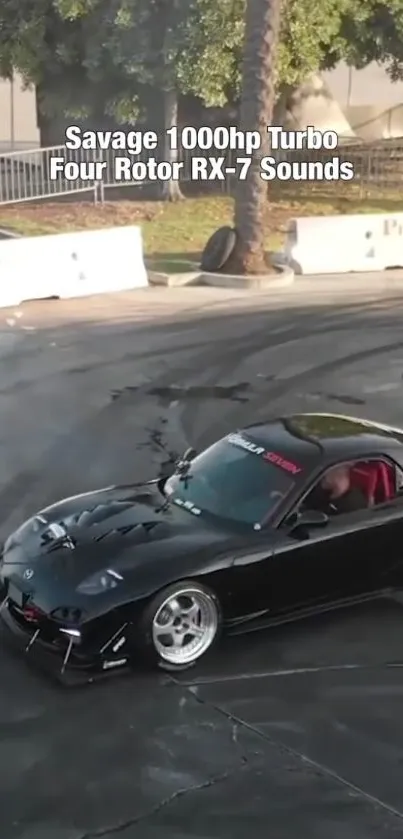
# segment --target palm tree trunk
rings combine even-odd
[[[275,73],[276,55],[280,29],[282,0],[247,0],[245,24],[245,34],[240,115],[240,127],[243,131],[252,130],[259,130],[261,137],[261,148],[251,154],[251,162],[246,180],[237,184],[235,200],[235,224],[238,234],[238,242],[231,260],[231,268],[235,273],[246,274],[256,274],[267,273],[269,269],[265,260],[264,247],[264,229],[267,194],[267,183],[260,178],[260,159],[269,152],[267,128],[271,123],[275,101]]]

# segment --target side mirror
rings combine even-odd
[[[329,518],[324,512],[318,511],[310,511],[308,510],[301,513],[298,520],[298,524],[307,527],[323,527],[327,525]]]
[[[192,448],[188,448],[184,453],[177,461],[175,465],[175,474],[185,474],[188,472],[190,464],[196,455],[196,450]]]
[[[307,510],[293,517],[289,524],[289,533],[294,533],[301,531],[306,532],[313,528],[320,528],[324,527],[328,524],[329,518],[324,512]]]

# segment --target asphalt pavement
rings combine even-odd
[[[140,674],[75,691],[62,691],[29,668],[0,642],[0,839],[155,839],[247,839],[251,836],[278,839],[381,839],[403,835],[403,607],[375,604],[224,642],[210,658],[179,677]],[[241,424],[291,411],[334,411],[403,425],[403,281],[396,271],[386,277],[297,281],[297,286],[274,294],[210,289],[154,289],[77,301],[28,303],[15,310],[0,310],[0,540],[29,513],[64,495],[114,483],[146,479],[159,474],[172,453],[203,446]]]

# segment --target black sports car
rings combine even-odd
[[[371,598],[396,597],[403,584],[403,492],[403,431],[366,421],[326,414],[302,414],[250,426],[216,442],[200,454],[190,451],[174,466],[172,476],[140,485],[113,487],[63,500],[33,516],[6,540],[2,553],[0,573],[5,595],[0,614],[11,638],[39,663],[46,664],[64,681],[92,681],[99,675],[143,661],[173,669],[191,665],[209,650],[222,631],[233,634],[258,629]],[[345,493],[359,490],[362,505],[338,510],[329,494],[326,508],[317,507],[318,486],[322,486],[322,500],[330,471],[342,466]]]

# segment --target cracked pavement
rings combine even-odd
[[[140,674],[77,690],[62,691],[32,671],[0,641],[0,836],[4,839],[153,839],[162,835],[178,839],[243,839],[271,835],[277,839],[367,839],[400,836],[403,832],[403,608],[395,604],[365,604],[358,608],[223,642],[211,657],[179,676]],[[0,310],[0,540],[29,513],[61,496],[112,483],[146,479],[168,468],[170,459],[189,445],[200,448],[238,424],[288,411],[321,410],[356,414],[402,425],[403,343],[401,332],[403,285],[398,271],[368,282],[359,277],[338,283],[333,279],[299,280],[296,287],[271,294],[205,289],[148,290],[86,300],[27,304],[14,311]]]

